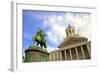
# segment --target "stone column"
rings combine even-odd
[[[52,62],[54,58],[54,57],[53,53],[52,56]]]
[[[64,53],[65,57],[65,60],[67,60],[66,51],[65,49]]]
[[[77,48],[75,48],[76,56],[77,54],[77,59],[79,59],[79,57],[78,53]]]
[[[56,52],[56,61],[58,61],[58,52]]]
[[[53,53],[53,61],[55,61],[55,53]]]
[[[70,58],[72,61],[72,54],[71,49],[69,49],[70,54]]]
[[[82,45],[81,47],[80,45],[82,53],[84,59],[85,59],[85,55],[83,49]]]
[[[52,61],[52,53],[50,56],[50,61]]]
[[[86,44],[89,55],[91,55],[91,52],[90,54],[91,50],[91,48],[90,50],[88,43],[87,46]]]
[[[59,52],[57,52],[57,61],[59,61]]]
[[[49,61],[51,61],[51,57],[52,58],[50,54],[49,56]]]
[[[62,62],[62,57],[61,52],[60,50],[60,59]]]

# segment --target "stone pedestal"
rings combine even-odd
[[[42,61],[48,61],[49,55],[49,53],[45,50],[44,50],[41,48],[30,48],[26,50],[25,51],[25,57],[24,62],[42,62],[40,61],[44,62]]]

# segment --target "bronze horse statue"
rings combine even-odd
[[[43,30],[39,28],[36,34],[33,38],[34,43],[36,43],[37,47],[39,44],[41,48],[47,48],[46,40],[45,37],[46,35]]]

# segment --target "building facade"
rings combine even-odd
[[[67,29],[66,30],[66,35],[67,35],[63,42],[64,43],[62,43],[58,46],[59,50],[56,50],[49,53],[49,61],[55,61],[70,60],[82,60],[91,59],[91,41],[88,41],[88,38],[82,37],[75,33],[75,28],[74,27],[69,25]]]

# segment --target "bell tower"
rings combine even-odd
[[[75,36],[75,28],[69,24],[66,30],[65,29],[67,37],[71,37]]]

